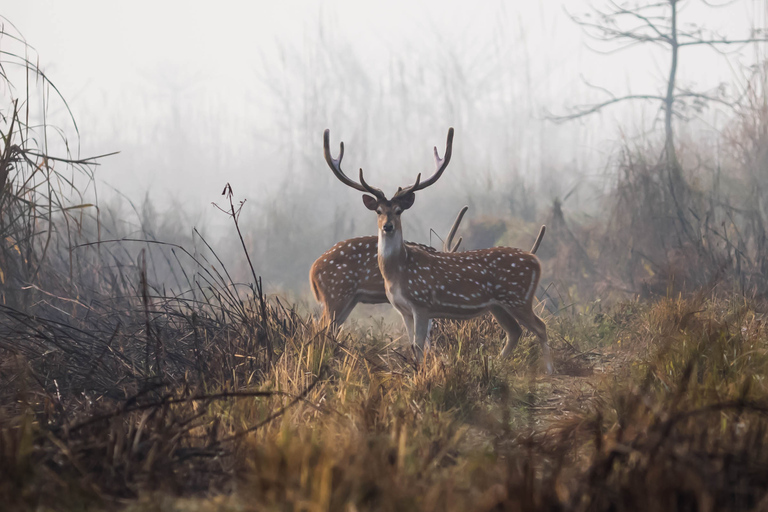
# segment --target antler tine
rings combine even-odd
[[[385,201],[387,200],[385,194],[379,189],[371,186],[366,183],[363,176],[363,170],[361,167],[359,171],[359,176],[360,184],[364,187],[364,191],[371,193],[379,199]]]
[[[444,243],[443,248],[443,252],[456,252],[460,243],[461,243],[461,237],[454,247],[452,246],[454,237],[464,216],[468,209],[468,206],[465,205],[459,212]]]
[[[439,156],[437,147],[434,147],[434,152],[436,167],[435,173],[429,178],[423,182],[421,182],[417,179],[415,184],[398,191],[397,196],[405,195],[405,194],[418,191],[428,187],[435,183],[440,177],[449,164],[452,153],[452,145],[454,133],[453,126],[448,131],[445,154],[442,160]]]
[[[444,157],[440,159],[437,147],[434,147],[434,152],[436,167],[436,172],[428,179],[420,184],[414,191],[423,189],[431,185],[438,180],[450,162],[452,154],[452,145],[454,133],[453,127],[451,127],[448,132],[445,152]]]
[[[360,191],[364,192],[368,191],[362,185],[351,180],[342,170],[340,166],[344,153],[344,143],[340,141],[340,151],[337,159],[333,158],[330,151],[330,130],[326,129],[324,132],[324,153],[326,161],[336,177],[343,183],[348,186]]]

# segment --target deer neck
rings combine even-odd
[[[386,235],[383,231],[379,230],[378,239],[378,261],[380,270],[386,282],[390,283],[396,281],[397,277],[405,266],[407,257],[407,252],[403,239],[401,230],[396,231],[390,235]]]

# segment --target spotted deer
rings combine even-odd
[[[499,247],[457,253],[435,253],[404,243],[400,215],[414,204],[416,192],[433,185],[442,175],[451,159],[454,130],[450,128],[448,133],[444,157],[440,158],[437,148],[434,149],[436,169],[433,175],[423,182],[419,173],[414,184],[398,190],[389,200],[380,189],[367,185],[361,168],[358,183],[343,174],[340,163],[343,152],[343,145],[338,159],[326,158],[333,173],[345,185],[362,192],[364,206],[377,213],[378,233],[378,265],[384,281],[386,295],[389,301],[402,316],[408,335],[418,357],[424,351],[430,320],[434,318],[468,319],[490,312],[506,333],[507,341],[501,352],[501,357],[507,357],[515,347],[522,333],[521,324],[533,332],[539,340],[546,372],[552,373],[553,367],[545,323],[533,312],[533,298],[541,275],[540,264],[535,255],[516,248]],[[326,147],[330,132],[326,129],[324,136]]]
[[[378,238],[374,236],[366,236],[349,239],[339,242],[317,259],[310,268],[309,278],[314,298],[323,305],[323,323],[331,322],[332,327],[336,328],[343,323],[358,303],[371,304],[388,303],[382,276],[378,268],[377,251]],[[453,239],[468,207],[464,206],[458,214],[450,231],[443,244],[443,252],[455,252],[461,244],[462,237],[453,245]],[[437,252],[434,248],[420,244],[405,242],[407,246],[417,246],[425,251]]]

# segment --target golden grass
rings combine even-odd
[[[434,330],[435,348],[421,365],[414,365],[406,349],[391,342],[392,333],[371,328],[348,330],[333,338],[308,319],[294,318],[292,328],[272,332],[276,359],[250,375],[235,368],[210,373],[233,378],[200,383],[189,377],[130,399],[102,400],[90,406],[71,397],[39,398],[29,364],[17,360],[12,369],[22,406],[4,407],[0,425],[0,496],[20,509],[106,509],[127,506],[129,510],[568,510],[750,510],[765,498],[766,435],[768,344],[763,305],[735,297],[699,297],[623,303],[604,311],[550,317],[548,323],[559,373],[549,378],[538,368],[537,343],[526,337],[509,362],[497,360],[503,334],[489,317],[467,322],[438,322]],[[230,339],[235,349],[246,340]],[[257,388],[261,396],[243,396]]]

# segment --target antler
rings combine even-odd
[[[336,177],[343,183],[348,186],[362,192],[368,192],[380,199],[386,199],[384,193],[379,189],[370,186],[364,181],[362,167],[360,170],[360,184],[347,177],[340,167],[344,152],[344,143],[340,141],[340,151],[337,159],[333,158],[330,152],[330,132],[327,128],[324,132],[324,153],[326,161]]]
[[[529,252],[532,254],[535,254],[540,245],[541,242],[546,230],[546,226],[542,225],[532,248]]]
[[[387,201],[385,194],[379,189],[371,186],[366,183],[363,176],[363,170],[361,167],[359,171],[359,176],[360,184],[364,187],[365,191],[369,192],[375,196],[380,200]]]
[[[448,131],[445,154],[442,159],[440,158],[437,147],[434,147],[434,153],[436,168],[435,173],[429,178],[423,182],[420,181],[421,175],[420,173],[417,177],[416,182],[412,185],[403,189],[399,188],[394,197],[402,196],[428,187],[435,183],[440,177],[448,165],[450,161],[452,153],[452,145],[454,133],[453,126]]]
[[[453,239],[465,214],[468,210],[468,206],[464,206],[459,212],[447,237],[443,245],[443,252],[456,252],[463,239],[460,237],[456,244],[453,246]]]

